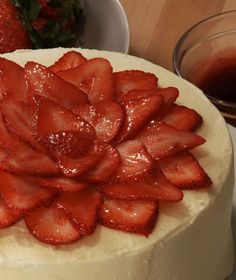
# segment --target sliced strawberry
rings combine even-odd
[[[63,106],[70,109],[80,104],[84,104],[88,102],[87,96],[81,91],[77,88],[59,77],[47,68],[39,64],[32,62],[28,62],[25,66],[25,78],[27,83],[28,91],[28,97],[31,102],[35,95],[43,96],[51,99]]]
[[[18,174],[33,175],[55,175],[59,173],[58,169],[55,162],[45,154],[38,152],[34,150],[28,145],[17,139],[12,137],[7,131],[3,123],[0,118],[0,146],[1,150],[0,157],[1,158],[0,169],[4,170]]]
[[[27,96],[26,85],[24,77],[24,69],[20,66],[14,62],[6,59],[4,58],[0,58],[0,96],[7,96],[10,98],[15,99],[13,100],[27,101]]]
[[[135,90],[131,90],[125,93],[120,96],[122,102],[126,101],[135,100],[141,98],[149,96],[149,95],[158,94],[159,90],[160,89],[133,89]]]
[[[94,104],[88,105],[90,104],[81,105],[72,110],[77,114],[89,123],[95,129],[97,137],[101,142],[109,143],[116,135],[123,121],[123,111],[120,106],[120,105],[112,101],[107,102],[101,102]]]
[[[96,228],[98,216],[98,211],[103,203],[102,196],[99,192],[92,188],[88,188],[76,194],[62,194],[56,201],[57,207],[62,208],[68,213],[74,223],[76,227],[82,235],[92,234]]]
[[[42,178],[38,178],[37,182],[38,180],[39,185],[50,190],[57,191],[61,191],[71,193],[77,192],[82,190],[86,188],[87,186],[88,185],[78,180],[73,179],[64,177],[60,176],[62,177]]]
[[[131,140],[121,144],[116,147],[120,155],[121,159],[121,163],[112,176],[113,179],[116,180],[121,181],[138,178],[149,171],[152,167],[152,159],[144,145],[140,142],[136,140]]]
[[[126,93],[132,90],[149,90],[149,89],[153,90],[157,89],[157,85],[158,79],[155,75],[151,73],[147,73],[139,70],[124,70],[126,71],[115,72],[114,75],[116,91],[118,99],[121,99],[121,96]]]
[[[163,102],[163,97],[159,95],[155,94],[156,95],[153,94],[148,96],[133,100],[127,101],[122,102],[123,107],[126,117],[124,121],[124,123],[116,138],[115,139],[116,142],[120,142],[129,139],[139,131],[141,127],[145,126],[147,122],[151,119],[153,115],[157,113]]]
[[[77,67],[87,61],[87,60],[81,53],[74,51],[71,51],[67,52],[61,57],[55,63],[48,68],[55,73]]]
[[[5,98],[1,101],[0,106],[0,108],[2,116],[2,118],[7,129],[11,134],[13,134],[19,138],[19,139],[28,143],[34,148],[40,151],[44,150],[43,149],[36,139],[34,137],[32,131],[34,116],[35,112],[33,108],[29,104],[19,101],[7,98]]]
[[[175,102],[179,95],[179,90],[175,87],[166,87],[164,88],[159,88],[158,90],[158,94],[162,95],[164,99],[164,104],[169,106],[173,104]]]
[[[153,201],[142,200],[132,201],[112,199],[106,198],[102,207],[99,213],[100,221],[103,225],[112,228],[133,233],[136,233],[145,235],[149,235],[152,231],[156,221],[158,213],[158,206],[157,202]]]
[[[58,165],[61,171],[65,176],[72,177],[76,177],[80,175],[92,167],[101,160],[103,156],[107,146],[104,144],[95,144],[88,152],[87,154],[80,158],[76,158],[74,159],[64,156],[59,156],[58,159]]]
[[[29,231],[35,238],[44,243],[55,245],[59,245],[70,244],[76,242],[81,237],[81,233],[77,230],[71,221],[67,213],[62,209],[54,207],[47,208],[45,207],[41,207],[35,209],[27,214],[25,218],[25,223]]]
[[[87,171],[83,176],[84,179],[90,182],[102,182],[106,180],[112,175],[119,165],[120,163],[120,155],[118,151],[116,149],[109,145],[104,153],[105,153],[100,161],[94,166]]]
[[[167,180],[160,170],[154,174],[147,176],[146,180],[141,180],[132,182],[118,183],[109,183],[103,186],[102,187],[102,192],[108,197],[117,199],[136,200],[144,199],[157,200],[155,201],[161,200],[173,202],[177,202],[183,199],[183,193],[174,185]]]
[[[65,108],[56,103],[49,99],[42,97],[37,97],[37,110],[36,115],[35,126],[36,132],[39,137],[49,135],[47,134],[56,133],[62,131],[75,131],[83,133],[84,137],[94,139],[95,135],[94,129],[84,120],[80,117],[72,112],[72,111]]]
[[[208,187],[213,183],[209,177],[200,165],[196,159],[191,153],[187,151],[183,151],[175,155],[167,157],[157,162],[158,166],[160,167],[162,171],[165,175],[167,179],[178,187],[184,189],[195,189]]]
[[[66,81],[72,84],[87,94],[90,103],[96,103],[102,101],[111,101],[115,99],[115,90],[112,70],[112,66],[108,60],[101,58],[93,58],[84,63],[78,67],[65,71],[57,72],[57,75]]]
[[[202,122],[202,118],[195,110],[182,106],[175,104],[174,103],[168,112],[162,117],[162,121],[178,129],[194,131],[195,130],[200,126]]]
[[[0,171],[0,192],[3,199],[6,204],[9,208],[15,209],[23,213],[43,203],[52,199],[53,193],[40,187],[36,179],[32,177],[22,176],[18,176],[5,172]]]
[[[204,143],[205,139],[198,135],[192,132],[188,131],[180,130],[170,126],[164,123],[156,121],[152,121],[149,125],[142,130],[136,138],[143,143],[146,147],[151,156],[155,159],[160,159],[165,157],[171,155],[175,154],[183,150],[189,150],[195,148],[195,147]]]
[[[11,226],[17,222],[22,218],[22,213],[19,211],[14,211],[8,207],[7,206],[1,197],[0,198],[0,229],[2,229]]]

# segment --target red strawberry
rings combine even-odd
[[[96,227],[98,215],[98,211],[103,203],[102,196],[99,192],[92,188],[88,188],[76,194],[63,194],[57,199],[55,203],[56,203],[57,207],[62,208],[67,212],[72,220],[76,227],[82,235],[87,235],[93,233]]]
[[[193,130],[195,130],[200,126],[202,122],[202,118],[195,110],[182,106],[176,104],[175,103],[161,119],[164,122],[178,129],[195,131]]]
[[[66,81],[74,85],[80,90],[81,90],[87,94],[89,99],[90,103],[96,103],[102,101],[111,101],[115,99],[115,90],[112,69],[111,65],[108,60],[101,58],[95,58],[89,60],[78,67],[72,69],[66,70],[68,71],[57,72],[57,75]]]
[[[22,213],[19,211],[14,211],[8,207],[6,205],[2,198],[0,198],[0,229],[2,229],[10,226],[14,224],[19,221],[22,217]]]
[[[105,144],[95,144],[88,152],[87,154],[80,158],[72,158],[74,159],[64,156],[59,156],[58,159],[58,164],[61,171],[65,176],[72,177],[76,177],[80,175],[92,167],[101,160],[107,147]]]
[[[26,85],[24,77],[24,69],[20,66],[14,62],[11,61],[4,58],[0,58],[0,64],[1,82],[0,95],[2,96],[6,96],[15,100],[18,100],[26,102],[27,100],[27,96]],[[0,43],[0,50],[1,48],[1,41]],[[1,9],[0,12],[1,14]]]
[[[122,181],[131,179],[135,179],[140,177],[144,174],[148,172],[152,167],[152,159],[147,151],[147,150],[144,145],[140,142],[136,140],[131,140],[121,144],[116,147],[120,155],[121,159],[121,163],[119,167],[117,168],[112,177],[115,180]]]
[[[163,175],[161,171],[157,171],[153,174],[148,176],[143,180],[136,181],[132,182],[116,183],[108,183],[102,187],[102,192],[107,196],[111,198],[119,199],[134,200],[146,199],[151,200],[157,200],[155,201],[161,200],[173,202],[177,202],[183,199],[183,194],[177,187],[167,180],[165,176]]]
[[[60,176],[62,177],[56,177],[42,178],[38,178],[37,182],[38,180],[39,185],[47,189],[55,191],[59,191],[71,193],[77,192],[82,190],[86,188],[87,186],[86,184],[78,180],[73,179],[64,177]]]
[[[157,89],[157,85],[158,79],[155,75],[151,73],[147,73],[139,70],[127,70],[125,71],[115,72],[114,75],[116,90],[117,95],[118,99],[121,99],[121,96],[132,90],[149,90],[149,89],[153,90]]]
[[[74,157],[82,155],[90,148],[95,138],[95,132],[92,126],[90,126],[87,122],[77,115],[71,111],[48,99],[41,97],[37,97],[37,102],[36,119],[34,124],[36,132],[38,138],[52,154],[73,156]]]
[[[83,176],[84,179],[90,182],[102,182],[108,179],[114,172],[118,167],[120,163],[120,155],[118,151],[116,149],[109,145],[105,151],[103,156],[101,160],[94,166],[87,171]]]
[[[127,101],[125,101],[122,103],[126,117],[124,123],[115,139],[116,142],[120,142],[129,139],[139,131],[141,127],[144,127],[145,125],[151,118],[155,113],[157,113],[163,102],[163,97],[159,95],[155,95],[153,94],[148,96],[133,100]]]
[[[40,151],[44,150],[43,149],[36,139],[33,137],[33,133],[32,130],[35,111],[34,110],[29,104],[11,99],[7,98],[5,98],[1,101],[0,105],[0,109],[2,116],[3,121],[8,131],[12,134],[13,134],[19,138],[19,139],[28,143],[34,148]]]
[[[145,235],[149,235],[152,231],[156,221],[158,213],[158,206],[157,202],[144,200],[131,201],[111,199],[106,198],[102,207],[99,213],[100,221],[105,226],[116,229],[133,233],[137,233]]]
[[[192,154],[186,150],[175,155],[167,157],[157,162],[158,165],[168,180],[180,188],[187,189],[193,189],[209,187],[213,183],[209,177]]]
[[[153,121],[146,127],[142,130],[136,138],[143,143],[146,147],[151,156],[155,159],[160,159],[165,157],[171,155],[175,154],[183,150],[189,150],[195,148],[195,147],[204,143],[205,139],[200,136],[193,133],[189,131],[180,130],[170,126],[164,123],[156,121]]]
[[[44,243],[55,245],[59,245],[70,244],[76,242],[81,236],[81,234],[75,227],[67,213],[62,209],[54,207],[47,208],[45,207],[39,207],[28,213],[25,218],[25,223],[29,231],[35,238]]]
[[[125,93],[120,96],[122,102],[133,100],[146,97],[150,95],[154,95],[158,94],[159,90],[160,89],[133,89],[135,90],[131,90]]]
[[[67,52],[61,57],[55,63],[48,68],[55,73],[62,71],[63,71],[80,66],[82,64],[88,60],[80,53],[75,51],[70,51],[68,52]]]
[[[1,0],[0,3],[0,53],[10,52],[15,50],[18,49],[24,49],[31,48],[31,44],[28,37],[27,33],[20,19],[17,11],[10,0]]]
[[[81,91],[76,88],[76,87],[65,81],[59,77],[46,67],[34,62],[28,62],[25,66],[25,78],[27,83],[28,89],[28,97],[31,101],[35,95],[43,96],[51,99],[63,106],[70,109],[80,104],[83,104],[88,102],[87,96]]]
[[[159,88],[158,90],[158,94],[162,95],[164,99],[164,104],[170,106],[168,105],[172,105],[175,102],[179,95],[179,90],[177,88],[173,87],[166,87],[164,88]]]
[[[4,170],[18,174],[37,175],[55,175],[59,173],[56,165],[54,161],[46,155],[42,153],[34,151],[30,146],[11,136],[6,130],[6,129],[0,118],[0,137],[1,157],[0,168]]]
[[[5,172],[0,171],[0,192],[3,199],[6,204],[9,208],[12,208],[22,212],[23,213],[37,206],[42,204],[44,202],[51,200],[53,196],[53,193],[42,188],[38,184],[36,179],[32,177],[20,176],[21,177]]]
[[[101,102],[94,104],[87,104],[81,105],[73,109],[73,112],[77,114],[89,123],[95,129],[97,137],[101,142],[109,143],[116,135],[123,121],[123,111],[118,103],[111,101],[107,102]]]

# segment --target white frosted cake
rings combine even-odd
[[[73,244],[60,246],[44,244],[30,235],[23,221],[19,221],[15,225],[0,231],[0,268],[2,280],[36,280],[40,279],[59,280],[171,280],[223,280],[230,275],[233,269],[233,245],[231,223],[232,195],[234,182],[233,167],[233,155],[231,139],[225,122],[221,115],[202,93],[199,89],[168,71],[160,67],[142,59],[123,54],[101,51],[78,49],[86,58],[103,57],[110,61],[114,71],[119,71],[129,69],[137,69],[156,74],[160,87],[177,87],[180,93],[176,104],[182,104],[194,109],[203,117],[203,123],[196,133],[205,138],[207,142],[191,150],[213,182],[212,186],[195,190],[183,190],[184,198],[177,203],[160,202],[158,218],[152,233],[146,236],[121,231],[98,224],[96,230],[91,234],[82,238]],[[12,60],[23,66],[28,61],[35,61],[47,66],[51,65],[68,50],[64,49],[56,49],[52,50],[20,51],[4,55],[5,58]]]

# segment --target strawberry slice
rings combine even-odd
[[[1,169],[18,174],[33,175],[55,175],[59,173],[58,169],[55,162],[45,154],[38,152],[34,150],[28,145],[17,139],[12,137],[7,131],[0,117],[0,146],[1,150],[0,155],[1,160],[0,167]]]
[[[6,228],[10,226],[11,226],[17,222],[22,218],[22,214],[21,212],[16,210],[15,212],[14,210],[7,207],[7,206],[1,197],[0,198],[0,229]]]
[[[60,176],[62,177],[42,178],[38,178],[38,182],[40,186],[53,191],[59,191],[71,193],[78,192],[86,188],[87,186],[86,184],[78,180],[73,179],[64,177]]]
[[[43,148],[34,137],[32,131],[34,116],[35,112],[33,108],[29,104],[19,101],[7,98],[4,98],[0,104],[0,108],[4,124],[8,132],[15,135],[21,140],[27,143],[33,148],[42,152]]]
[[[55,73],[77,67],[87,61],[87,60],[81,53],[74,51],[71,51],[67,52],[61,57],[55,63],[48,68]]]
[[[140,177],[144,174],[148,172],[152,167],[152,159],[148,152],[147,151],[146,147],[139,141],[135,140],[132,140],[122,143],[116,147],[120,155],[121,159],[121,163],[112,176],[112,178],[116,181],[122,181],[132,179],[136,179]]]
[[[72,84],[87,94],[90,103],[96,103],[102,101],[111,101],[115,99],[115,89],[113,76],[112,67],[109,61],[105,59],[101,58],[93,58],[84,63],[78,67],[65,71],[57,72],[57,75],[66,81]]]
[[[68,213],[76,227],[82,235],[87,235],[91,234],[95,231],[97,223],[98,215],[98,211],[101,206],[103,201],[102,196],[99,192],[92,188],[88,188],[76,194],[63,194],[57,199],[55,203],[56,203],[57,207],[62,208]]]
[[[122,122],[123,122],[123,111],[118,103],[111,101],[106,102],[101,102],[94,104],[88,105],[90,104],[81,105],[73,109],[73,112],[78,115],[89,123],[95,129],[97,137],[101,142],[109,143],[115,137],[118,132]]]
[[[193,131],[197,129],[201,124],[202,122],[202,118],[195,110],[182,106],[175,104],[174,103],[168,112],[160,119],[164,122],[178,129]]]
[[[139,133],[136,139],[142,142],[146,147],[149,153],[153,158],[158,160],[167,156],[175,154],[183,150],[189,150],[194,148],[204,143],[205,139],[198,135],[192,132],[177,129],[166,124],[158,121],[153,121]]]
[[[168,106],[172,105],[175,102],[179,95],[179,90],[175,87],[166,87],[164,88],[159,88],[158,90],[158,94],[162,95],[164,99],[164,104]]]
[[[160,170],[158,170],[153,174],[146,177],[146,179],[140,181],[120,183],[109,183],[102,186],[102,192],[107,196],[111,198],[117,199],[136,200],[144,199],[153,200],[157,200],[155,201],[162,200],[172,202],[177,202],[183,199],[183,193],[176,186],[169,182]]]
[[[0,60],[0,77],[1,83],[0,92],[0,96],[7,96],[15,100],[18,100],[26,102],[27,100],[27,96],[26,85],[24,77],[24,69],[20,66],[14,62],[1,57]]]
[[[178,187],[184,189],[193,189],[204,188],[208,187],[213,183],[209,177],[200,165],[195,157],[191,153],[187,151],[183,151],[175,155],[167,157],[157,162],[157,164],[165,175],[167,179]]]
[[[155,94],[156,95],[153,94],[148,96],[133,100],[127,101],[122,102],[123,107],[126,117],[124,121],[124,123],[115,140],[116,142],[120,142],[129,139],[139,131],[141,127],[145,126],[145,125],[152,117],[155,113],[157,113],[163,102],[163,97],[159,95]]]
[[[126,71],[115,72],[114,75],[116,91],[118,99],[118,100],[121,99],[121,96],[132,90],[153,90],[157,89],[157,85],[158,79],[155,75],[151,73],[147,73],[139,70],[124,70]]]
[[[110,178],[119,165],[120,163],[120,155],[118,151],[116,149],[109,145],[106,150],[105,153],[100,161],[94,166],[87,171],[83,176],[84,179],[90,182],[103,182],[109,178]]]
[[[61,156],[57,157],[58,161],[58,165],[61,171],[65,176],[72,177],[76,177],[80,175],[92,167],[101,160],[107,147],[105,144],[95,144],[83,157],[79,158],[70,158],[65,156]]]
[[[26,176],[17,176],[6,172],[0,171],[0,192],[3,199],[6,204],[9,208],[15,209],[23,213],[39,205],[52,199],[53,197],[53,193],[40,187],[35,178]]]
[[[25,70],[24,71],[28,89],[28,95],[29,101],[32,101],[34,96],[37,95],[43,96],[51,99],[63,106],[70,109],[80,104],[84,104],[88,102],[87,96],[81,91],[77,88],[59,77],[47,68],[37,63],[32,62],[28,62],[25,66]]]
[[[105,226],[116,229],[132,233],[136,233],[148,236],[152,231],[156,222],[157,217],[158,213],[158,203],[154,201],[140,200],[135,201],[131,201],[112,199],[106,198],[102,207],[99,212],[100,222]]]
[[[34,125],[35,131],[39,140],[52,154],[74,156],[83,155],[91,146],[95,137],[95,132],[92,126],[90,125],[78,115],[54,102],[49,99],[39,97],[35,100],[37,100],[37,107],[35,124]]]
[[[25,218],[25,223],[29,231],[35,238],[44,243],[55,245],[61,245],[70,244],[75,242],[81,238],[81,234],[75,227],[67,213],[62,209],[54,207],[47,208],[45,207],[39,207],[28,213]]]

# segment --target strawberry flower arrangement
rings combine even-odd
[[[114,72],[109,61],[103,58],[86,59],[80,52],[70,51],[49,67],[31,61],[27,63],[24,68],[4,58],[0,58],[0,68],[2,75],[1,90],[2,98],[0,106],[0,159],[0,228],[6,228],[23,219],[30,233],[41,242],[54,245],[70,244],[94,232],[98,223],[110,228],[147,236],[152,233],[158,217],[159,201],[164,201],[176,203],[182,200],[185,188],[191,190],[208,187],[213,183],[190,150],[204,143],[205,139],[195,133],[196,129],[202,124],[202,118],[195,110],[175,104],[179,94],[178,89],[173,87],[159,88],[158,79],[154,74],[136,70]]]

